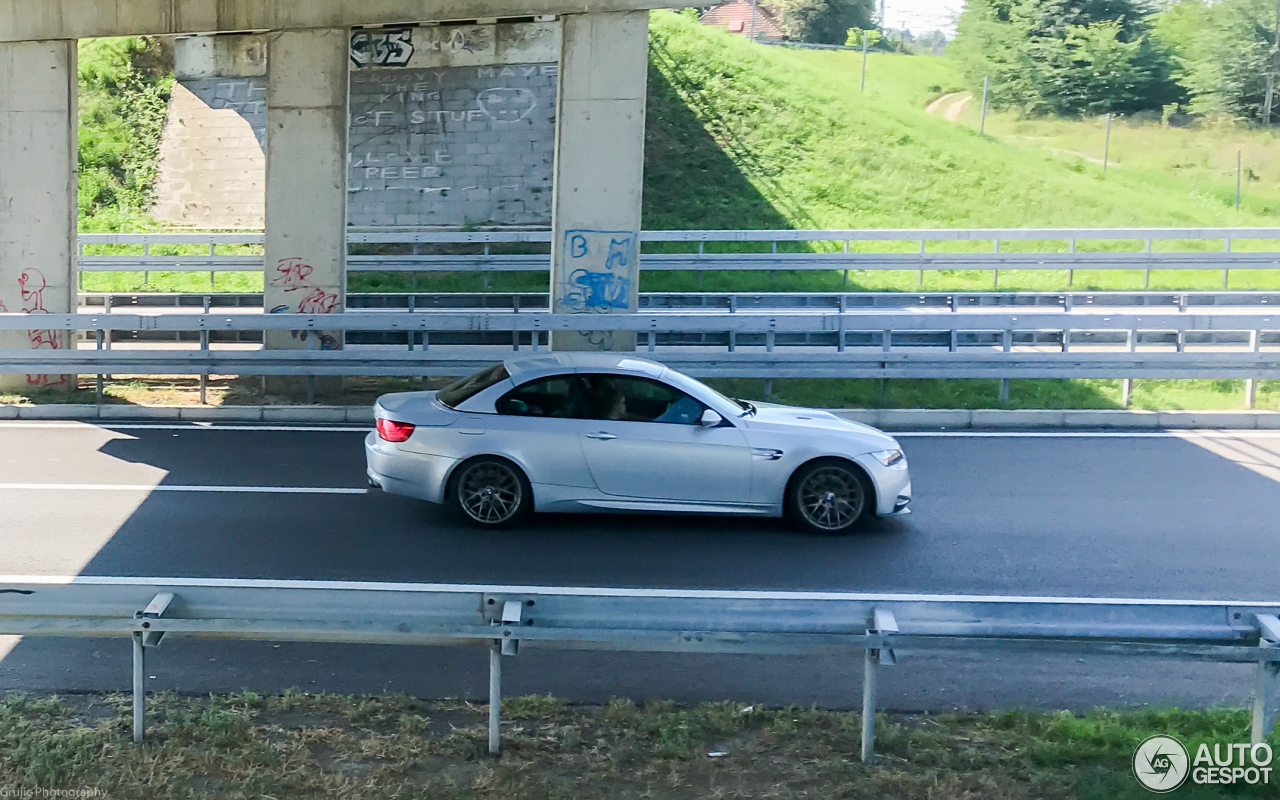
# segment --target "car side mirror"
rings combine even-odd
[[[711,409],[706,409],[703,413],[700,419],[700,423],[702,427],[709,428],[716,427],[722,424],[724,420],[720,414]]]

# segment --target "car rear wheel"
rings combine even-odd
[[[873,506],[875,496],[868,480],[860,468],[848,462],[837,459],[823,459],[806,465],[797,472],[788,488],[787,509],[789,517],[800,527],[811,532],[826,534],[841,534],[851,531]]]
[[[509,526],[518,522],[527,514],[532,504],[532,491],[528,480],[520,469],[506,460],[495,458],[479,458],[462,465],[454,478],[451,497],[457,509],[466,520],[476,526],[492,529]]]

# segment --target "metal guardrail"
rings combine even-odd
[[[1157,310],[1219,308],[1280,308],[1280,292],[1253,291],[1169,292],[1105,292],[643,292],[638,295],[640,310],[718,310],[729,311],[800,310],[859,311],[873,309],[899,310],[908,309],[1038,308],[1043,309],[1153,308]],[[399,310],[430,310],[447,309],[544,310],[549,308],[549,295],[544,292],[347,292],[346,308],[350,310],[386,309]],[[82,293],[78,296],[82,307],[101,307],[106,311],[134,308],[263,308],[262,293],[191,292],[187,293],[116,292]]]
[[[1233,242],[1280,240],[1280,228],[1130,228],[1122,229],[954,229],[645,231],[641,235],[642,244],[697,244],[697,253],[644,253],[641,266],[647,271],[907,270],[919,272],[942,270],[992,270],[994,287],[998,287],[1000,270],[1032,269],[1067,270],[1069,286],[1076,270],[1144,270],[1148,284],[1151,270],[1221,269],[1225,289],[1231,269],[1280,269],[1280,246],[1266,252],[1233,252]],[[468,271],[497,272],[547,271],[550,267],[548,254],[494,254],[491,245],[550,245],[551,232],[533,230],[472,232],[352,229],[348,236],[349,245],[411,245],[413,254],[348,256],[350,272],[397,272],[420,273]],[[218,254],[218,246],[263,244],[263,233],[238,234],[85,234],[80,237],[80,269],[85,272],[120,271],[257,271],[263,268],[262,256]],[[1221,240],[1223,251],[1155,252],[1154,242]],[[1067,252],[1010,252],[1001,248],[1007,242],[1062,242]],[[990,242],[991,252],[927,252],[929,243]],[[913,242],[916,252],[856,252],[855,243]],[[1129,242],[1142,249],[1137,252],[1081,251],[1079,242]],[[818,242],[839,244],[841,252],[778,252],[779,246]],[[708,243],[770,245],[770,252],[705,252]],[[202,255],[151,255],[152,246],[179,245],[208,248]],[[86,247],[142,246],[142,255],[85,254]],[[417,253],[421,244],[436,249],[449,246],[481,246],[480,254]]]
[[[535,312],[353,311],[330,315],[264,314],[155,314],[43,315],[0,314],[0,330],[91,331],[98,349],[0,350],[0,373],[51,374],[94,374],[101,376],[111,374],[445,376],[467,374],[526,346],[541,351],[554,331],[635,332],[645,353],[698,377],[955,378],[1000,378],[1003,401],[1011,378],[1125,378],[1126,398],[1133,378],[1245,378],[1247,406],[1251,407],[1258,379],[1280,378],[1280,356],[1262,347],[1280,344],[1280,317],[1245,309],[1232,312],[1156,311],[1146,314],[1032,308],[1020,310],[777,313],[673,311],[609,315],[559,315]],[[348,349],[246,350],[212,348],[213,337],[267,330],[296,332],[310,346],[320,339],[302,333],[347,331]],[[198,335],[200,349],[109,349],[112,331]],[[384,347],[362,346],[361,338]]]
[[[474,645],[489,649],[489,751],[500,751],[501,662],[526,647],[651,652],[777,654],[863,654],[862,756],[868,762],[873,756],[879,667],[896,664],[898,654],[919,652],[1020,651],[1175,657],[1256,665],[1251,737],[1256,744],[1272,729],[1280,664],[1280,602],[1252,602],[800,592],[721,591],[150,578],[52,578],[0,577],[0,635],[130,638],[133,644],[133,736],[141,744],[145,735],[146,652],[168,640],[184,638],[419,645]]]

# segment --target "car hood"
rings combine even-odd
[[[831,412],[822,410],[765,403],[754,403],[757,409],[755,414],[748,415],[745,419],[751,429],[822,435],[838,435],[863,441],[871,445],[883,444],[885,448],[897,447],[896,440],[876,428],[839,417]]]
[[[375,418],[388,419],[400,422],[411,423],[418,426],[449,426],[458,419],[459,414],[436,401],[437,390],[394,393],[381,396],[374,405]]]

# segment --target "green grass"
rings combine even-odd
[[[1044,379],[1010,380],[1008,404],[1000,405],[998,379],[896,379],[892,380],[804,379],[775,379],[767,383],[762,379],[713,379],[706,381],[729,396],[819,408],[895,408],[982,409],[1003,407],[1013,409],[1123,409],[1122,379],[1082,379],[1064,380]],[[1245,406],[1245,382],[1241,380],[1148,380],[1134,380],[1130,408],[1142,410],[1239,410]],[[1254,408],[1261,410],[1280,410],[1280,381],[1258,381]]]
[[[1002,800],[1137,800],[1151,796],[1131,777],[1131,756],[1137,744],[1154,733],[1177,735],[1188,747],[1248,741],[1248,714],[1238,710],[1181,711],[1177,710],[904,714],[877,716],[877,763],[863,766],[858,759],[861,720],[858,713],[724,703],[681,706],[665,702],[614,701],[602,707],[575,707],[549,696],[504,699],[504,751],[500,759],[486,755],[486,706],[458,701],[424,701],[404,696],[259,695],[247,693],[196,698],[159,694],[149,702],[149,742],[140,748],[129,742],[129,698],[115,694],[61,697],[0,695],[0,786],[12,791],[99,789],[108,797],[148,798],[403,798],[628,800],[644,798],[822,798],[869,799],[998,798]],[[1216,790],[1185,785],[1174,796],[1195,800],[1211,797],[1275,797],[1275,786]]]

